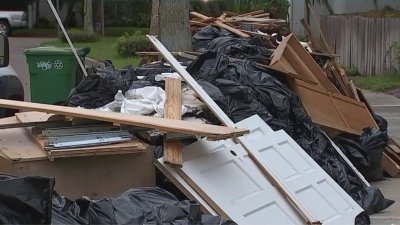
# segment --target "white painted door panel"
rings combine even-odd
[[[274,174],[296,197],[309,212],[323,224],[354,224],[354,220],[357,215],[363,211],[359,205],[320,167],[293,139],[282,130],[264,137],[260,137],[247,142],[251,148],[250,151],[263,166],[269,168]]]
[[[280,194],[266,179],[257,168],[253,161],[241,159],[240,155],[245,155],[243,148],[239,145],[233,146],[206,154],[183,163],[182,172],[193,181],[197,188],[201,189],[201,194],[206,195],[204,198],[213,200],[214,204],[234,221],[239,224],[305,224],[305,222]],[[186,149],[193,149],[190,145],[185,147],[184,154],[187,153]]]

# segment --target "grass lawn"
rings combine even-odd
[[[118,37],[103,37],[100,41],[96,42],[80,43],[73,43],[76,48],[86,47],[90,47],[91,51],[87,57],[89,57],[99,61],[112,60],[113,65],[117,68],[121,68],[127,65],[131,64],[137,66],[141,59],[136,57],[128,58],[123,58],[118,55],[116,49],[115,49]],[[41,46],[50,45],[61,47],[69,47],[68,43],[63,43],[59,40],[54,40],[41,43]]]
[[[376,91],[385,91],[393,89],[398,88],[400,87],[400,74],[396,74],[398,75],[387,75],[367,76],[350,76],[349,78],[353,80],[355,82],[356,86],[365,89]]]

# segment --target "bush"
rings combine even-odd
[[[88,34],[80,30],[71,30],[73,31],[68,31],[68,34],[72,42],[79,43],[79,42],[83,43],[88,42],[96,42],[100,40],[100,35],[96,33],[92,34]],[[66,36],[62,35],[61,40],[63,43],[67,42],[65,37]]]
[[[151,45],[149,40],[148,40],[146,36],[136,33],[132,35],[130,35],[126,33],[118,39],[117,48],[118,53],[120,56],[125,58],[130,57],[136,56],[136,52],[146,51],[150,51],[151,49]]]

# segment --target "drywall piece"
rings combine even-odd
[[[232,137],[240,136],[248,132],[247,130],[204,124],[189,122],[185,121],[151,117],[145,116],[129,115],[111,112],[104,112],[81,108],[77,108],[62,106],[44,104],[0,99],[0,108],[8,108],[44,112],[74,117],[110,122],[127,125],[156,129],[165,132],[173,132],[208,137],[216,140],[220,139],[224,139]]]
[[[290,34],[282,41],[274,52],[272,58],[270,65],[271,67],[276,69],[285,71],[296,74],[303,77],[312,82],[318,83],[318,86],[326,90],[333,91],[331,92],[340,93],[337,89],[327,77],[326,75],[311,56],[302,46],[295,36],[292,34]]]
[[[249,141],[250,149],[260,163],[272,170],[275,176],[280,178],[282,183],[295,195],[307,210],[323,224],[354,224],[356,216],[363,211],[359,205],[302,149],[291,137],[282,130],[272,134]]]
[[[322,90],[316,86],[297,80],[290,82],[291,87],[300,97],[304,107],[314,123],[318,124],[324,127],[331,128],[339,131],[351,133],[359,135],[363,132],[363,129],[369,127],[378,128],[378,126],[364,103],[360,102],[348,97]]]

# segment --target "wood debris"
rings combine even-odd
[[[195,12],[190,13],[191,17],[190,24],[192,32],[196,32],[206,26],[211,25],[217,26],[221,28],[225,29],[239,36],[244,38],[248,38],[251,36],[260,36],[269,37],[270,34],[286,29],[287,25],[285,19],[274,19],[270,18],[270,14],[265,12],[262,10],[258,10],[249,13],[241,14],[237,14],[230,12],[224,12],[218,17],[211,17]],[[262,32],[256,32],[257,30]]]

